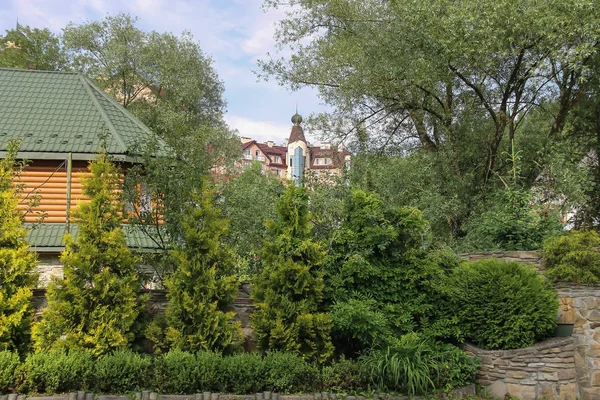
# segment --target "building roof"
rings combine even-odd
[[[292,128],[288,142],[289,144],[293,143],[297,141],[302,141],[306,143],[306,140],[304,134],[303,129],[299,124],[295,124]]]
[[[92,159],[99,151],[103,150],[119,159],[126,160],[131,156],[131,148],[138,143],[156,141],[160,151],[166,150],[166,145],[151,132],[147,127],[101,89],[80,73],[48,71],[8,69],[0,68],[0,86],[2,90],[0,97],[0,152],[5,150],[9,139],[22,138],[20,153],[23,157],[34,159],[46,159],[61,158],[67,153],[73,153],[73,159]]]
[[[29,233],[27,239],[31,250],[49,253],[61,252],[65,246],[63,238],[66,231],[66,223],[42,223],[38,224],[24,223],[25,227],[27,228]],[[123,232],[125,233],[127,244],[131,249],[149,252],[155,252],[161,249],[148,235],[132,226],[128,225],[123,225]],[[76,237],[78,233],[78,224],[71,224],[70,229],[70,233]]]
[[[352,154],[350,152],[344,149],[339,149],[338,147],[334,146],[327,148],[315,146],[310,147],[311,157],[311,169],[323,169],[340,168],[344,166],[345,158],[346,156],[350,156]],[[331,158],[331,164],[327,165],[317,165],[315,162],[317,158]]]

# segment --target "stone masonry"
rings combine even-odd
[[[509,350],[483,350],[469,344],[462,346],[468,353],[481,360],[482,364],[478,377],[478,383],[487,388],[490,393],[496,398],[504,398],[506,394],[525,400],[544,399],[573,400],[577,398],[577,385],[575,371],[575,348],[572,337],[565,338],[554,338],[528,348]]]

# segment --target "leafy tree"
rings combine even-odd
[[[136,259],[127,246],[124,234],[121,229],[122,212],[124,205],[119,196],[120,176],[116,167],[103,155],[89,165],[90,175],[82,179],[83,193],[90,201],[79,204],[73,216],[79,222],[77,238],[67,233],[65,237],[66,246],[62,254],[64,278],[54,278],[49,284],[47,293],[48,305],[42,315],[42,321],[33,327],[33,338],[37,350],[69,348],[79,348],[98,356],[114,349],[131,347],[141,328],[139,319],[148,297],[140,294],[141,283],[136,270]]]
[[[385,346],[403,333],[425,330],[439,336],[456,335],[451,318],[444,318],[440,304],[443,294],[444,265],[453,265],[454,259],[442,253],[431,252],[428,225],[420,211],[409,207],[385,207],[381,199],[375,193],[354,189],[345,202],[343,222],[334,234],[325,269],[326,295],[328,303],[332,305],[332,316],[336,323],[335,332],[336,346],[350,355],[372,346]]]
[[[275,218],[275,203],[284,191],[284,186],[281,180],[273,174],[263,174],[261,163],[254,163],[240,173],[222,181],[218,186],[224,215],[231,221],[229,230],[224,240],[232,246],[240,257],[242,263],[248,264],[246,268],[238,267],[241,274],[247,276],[260,271],[261,267],[261,261],[258,254],[264,242],[268,237],[268,233],[265,227],[265,220]]]
[[[24,164],[16,161],[19,142],[11,141],[8,145],[6,154],[0,161],[0,350],[5,350],[25,352],[30,344],[30,333],[34,311],[32,301],[32,290],[37,283],[36,265],[37,261],[35,253],[28,251],[28,246],[25,239],[26,231],[22,224],[22,217],[17,206],[20,200],[19,188],[15,186],[14,182]]]
[[[446,224],[445,231],[458,238],[465,234],[463,225],[492,188],[499,186],[498,175],[503,176],[510,168],[501,155],[514,141],[531,139],[524,123],[530,113],[541,112],[548,123],[537,127],[547,137],[554,139],[563,131],[570,112],[580,99],[588,80],[586,75],[600,34],[594,13],[595,3],[573,0],[540,4],[528,2],[524,3],[438,0],[425,3],[413,1],[396,2],[350,1],[267,0],[266,4],[274,7],[289,6],[294,8],[281,23],[276,39],[281,46],[293,48],[293,57],[272,59],[262,64],[264,77],[273,77],[293,89],[309,86],[317,87],[324,101],[333,106],[335,111],[312,118],[313,125],[324,130],[328,136],[342,137],[352,142],[359,154],[374,149],[396,157],[410,157],[404,164],[408,174],[406,178],[390,167],[385,173],[404,185],[387,190],[407,193],[402,204],[421,207],[429,217],[425,205],[432,209],[435,226]],[[528,184],[532,184],[545,166],[539,160],[548,150],[536,139],[534,157],[530,161]],[[410,186],[419,190],[410,195]]]
[[[227,233],[228,221],[221,216],[221,212],[213,204],[213,192],[207,191],[195,199],[195,207],[190,209],[184,221],[184,244],[172,253],[172,259],[176,266],[175,272],[166,279],[168,304],[166,311],[166,340],[171,348],[187,351],[210,350],[220,351],[234,348],[241,343],[241,330],[239,322],[233,322],[234,313],[228,310],[237,294],[238,286],[233,270],[235,265],[235,258],[230,248],[223,243],[223,236]]]
[[[266,242],[261,253],[264,261],[264,270],[253,280],[252,295],[256,309],[252,317],[252,321],[259,347],[262,351],[281,350],[293,352],[307,358],[313,358],[321,362],[326,360],[332,355],[333,349],[330,336],[332,321],[329,315],[319,311],[323,296],[324,283],[322,275],[318,270],[324,260],[324,253],[320,246],[310,239],[311,229],[308,210],[308,197],[305,188],[290,186],[276,204],[277,219],[266,222],[271,238]]]
[[[29,26],[16,25],[18,26],[14,29],[7,30],[4,36],[0,36],[0,67],[47,70],[63,70],[67,65],[67,59],[61,47],[60,38],[47,29],[30,28]]]

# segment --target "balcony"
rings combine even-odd
[[[253,159],[251,154],[244,154],[243,158],[246,160],[251,160]]]
[[[255,156],[255,160],[261,161],[265,161],[265,157],[263,156]]]

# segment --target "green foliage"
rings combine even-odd
[[[220,390],[221,384],[223,379],[220,370],[220,366],[222,362],[222,357],[219,353],[205,351],[196,352],[196,364],[195,373],[198,390],[216,392]]]
[[[208,350],[224,350],[239,346],[242,337],[240,323],[233,321],[234,313],[227,310],[237,295],[238,285],[233,274],[235,262],[231,249],[222,243],[222,237],[227,232],[228,221],[221,217],[221,213],[213,204],[213,192],[205,191],[202,195],[195,198],[195,207],[190,209],[183,225],[184,233],[182,247],[172,252],[172,259],[176,266],[175,272],[166,279],[168,303],[166,313],[166,340],[172,348],[189,351]]]
[[[33,335],[37,351],[55,348],[84,349],[97,356],[116,348],[127,348],[132,346],[141,328],[138,318],[145,307],[146,296],[140,294],[141,284],[135,269],[136,259],[128,248],[120,226],[124,204],[119,198],[119,175],[116,167],[102,154],[98,159],[88,165],[92,174],[82,179],[83,193],[91,201],[79,204],[74,214],[79,223],[78,236],[66,235],[66,247],[60,258],[64,265],[64,279],[55,278],[49,285],[47,293],[48,305],[43,311],[42,321],[34,326]]]
[[[101,393],[126,393],[150,388],[151,382],[152,360],[150,357],[141,355],[128,350],[119,349],[108,354],[102,355],[95,363],[94,375],[95,385],[95,391]]]
[[[16,29],[7,30],[5,35],[0,37],[0,67],[27,69],[50,70],[60,70],[64,69],[67,63],[66,57],[61,47],[60,38],[54,34],[48,29],[31,28],[28,26],[17,25]]]
[[[538,274],[533,267],[516,262],[508,262],[492,259],[486,259],[475,262],[465,262],[455,269],[450,279],[450,297],[462,331],[466,339],[488,349],[509,349],[531,346],[537,341],[548,337],[554,330],[558,308],[557,295],[547,280]]]
[[[238,394],[255,393],[262,391],[265,383],[264,372],[265,364],[260,354],[256,353],[251,354],[247,353],[242,353],[227,357],[223,357],[220,370],[223,378],[222,389],[223,392]]]
[[[281,350],[295,353],[322,362],[328,359],[333,351],[330,335],[332,324],[331,317],[327,314],[319,312],[324,287],[322,275],[318,270],[323,261],[324,253],[320,246],[310,239],[311,228],[309,223],[308,202],[306,189],[290,186],[276,204],[277,219],[266,222],[272,239],[266,242],[261,253],[264,261],[264,270],[254,279],[252,294],[256,310],[252,317],[252,324],[254,328],[259,348],[263,351]]]
[[[28,246],[25,239],[26,231],[22,224],[22,216],[18,207],[20,199],[19,188],[15,186],[14,182],[23,166],[16,159],[19,143],[14,140],[8,143],[6,155],[0,161],[0,350],[16,350],[23,353],[29,348],[32,318],[33,318],[32,289],[37,283],[36,265],[37,261],[36,254],[28,251]]]
[[[154,387],[159,393],[180,394],[192,393],[196,388],[195,376],[196,372],[196,356],[192,353],[184,352],[180,350],[173,350],[163,355],[154,359],[153,372]]]
[[[368,387],[368,382],[367,377],[363,368],[356,362],[343,357],[336,361],[333,361],[329,366],[323,366],[321,373],[321,384],[324,389],[332,392],[343,393],[353,392]]]
[[[338,349],[351,356],[373,346],[383,346],[395,336],[408,332],[426,329],[437,329],[448,322],[440,312],[439,304],[442,294],[439,287],[444,280],[444,271],[441,267],[443,257],[434,252],[428,255],[430,249],[428,224],[419,210],[407,207],[386,208],[379,196],[374,193],[353,189],[346,200],[342,223],[333,236],[325,270],[327,300],[332,306],[332,313],[335,323],[336,344]],[[441,335],[449,332],[436,331],[435,335]]]
[[[600,254],[597,249],[600,245],[600,237],[597,232],[593,231],[579,230],[581,231],[570,231],[567,235],[550,239],[545,243],[542,254],[543,264],[545,270],[545,274],[552,282],[574,282],[582,284],[594,284],[598,282],[600,278]]]
[[[22,393],[28,392],[45,393],[59,393],[70,392],[80,390],[91,389],[92,380],[95,376],[94,365],[94,361],[90,353],[77,350],[55,350],[50,352],[36,353],[29,355],[17,370],[18,382],[17,390]]]
[[[309,363],[303,358],[292,352],[269,352],[264,359],[265,368],[264,377],[266,381],[265,386],[267,390],[278,393],[295,393],[316,391],[319,374],[317,366]]]
[[[544,205],[533,204],[532,192],[521,189],[509,188],[508,189],[496,191],[488,202],[483,204],[486,210],[472,218],[467,225],[468,233],[464,240],[463,246],[469,250],[536,250],[541,248],[543,241],[548,237],[558,234],[562,229],[558,215],[556,215]]]
[[[261,270],[262,263],[258,255],[259,251],[269,234],[264,226],[265,220],[275,218],[275,204],[284,189],[282,181],[273,174],[263,174],[261,163],[254,163],[249,167],[244,169],[241,173],[223,181],[220,185],[219,191],[223,201],[222,206],[224,215],[231,220],[229,231],[224,239],[233,247],[244,263],[243,267],[238,266],[239,272],[247,278],[251,275],[257,273]]]
[[[9,389],[15,387],[16,377],[16,372],[17,368],[20,364],[20,359],[18,354],[14,352],[4,350],[0,352],[0,393],[7,393]]]
[[[393,347],[382,350],[374,350],[360,358],[360,362],[370,380],[378,390],[397,391],[411,396],[430,393],[440,389],[449,390],[467,385],[475,382],[479,364],[477,360],[468,356],[461,350],[454,346],[434,341],[415,334],[404,335]]]

